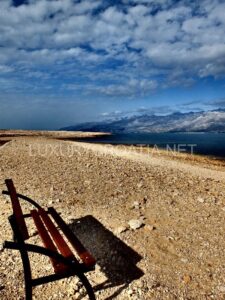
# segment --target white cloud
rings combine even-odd
[[[5,65],[0,65],[0,74],[4,73],[8,73],[13,72],[14,69],[12,67]]]
[[[225,75],[225,19],[224,15],[225,5],[222,1],[217,0],[196,2],[182,0],[176,3],[171,0],[123,0],[121,5],[112,4],[107,6],[107,1],[95,1],[87,0],[79,2],[68,0],[59,1],[55,0],[30,0],[28,5],[12,6],[10,1],[0,1],[0,72],[1,76],[14,69],[16,77],[25,78],[25,69],[29,77],[40,72],[46,80],[54,79],[58,75],[62,76],[62,80],[72,75],[71,81],[78,80],[78,74],[82,74],[83,80],[88,79],[86,84],[90,86],[95,78],[99,80],[95,85],[95,91],[104,95],[126,95],[132,92],[148,93],[157,88],[177,85],[181,84],[185,86],[194,82],[193,78],[211,76],[217,77]],[[157,83],[157,76],[161,76],[161,81]],[[179,68],[179,76],[175,75]],[[136,86],[131,85],[137,80]],[[80,84],[85,88],[85,83]]]
[[[139,80],[137,79],[132,78],[132,79],[125,80],[122,82],[116,82],[112,84],[104,85],[87,84],[83,85],[79,83],[80,84],[66,84],[62,87],[69,90],[80,91],[84,90],[84,94],[90,95],[94,94],[98,94],[113,97],[117,96],[124,97],[133,97],[138,95],[142,96],[146,94],[151,91],[154,91],[157,87],[158,86],[157,81],[144,79]]]

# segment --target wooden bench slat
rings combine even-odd
[[[74,255],[65,241],[63,237],[52,221],[48,215],[43,209],[39,209],[38,211],[42,219],[50,234],[58,248],[60,252],[63,256],[71,259],[75,259]]]
[[[13,211],[13,215],[8,218],[14,235],[14,242],[5,241],[4,248],[19,250],[21,254],[24,269],[25,291],[25,298],[30,299],[32,298],[32,288],[38,285],[69,277],[75,275],[77,275],[83,284],[90,299],[94,300],[95,297],[93,289],[84,273],[94,269],[87,266],[92,266],[96,263],[94,259],[77,238],[55,210],[52,208],[48,209],[51,211],[46,211],[33,200],[16,192],[12,179],[7,179],[4,181],[9,191],[3,191],[3,194],[10,195]],[[33,279],[32,276],[29,258],[29,252],[36,253],[49,256],[49,258],[53,266],[55,274],[52,274]],[[33,220],[39,235],[43,243],[43,247],[39,247],[31,244],[28,244],[24,241],[29,238],[29,235],[25,220],[30,216]],[[22,209],[20,205],[19,198],[21,198],[35,207],[36,209],[31,210],[30,213],[23,214]],[[71,250],[72,246],[74,247],[84,263],[79,262]],[[71,247],[68,246],[68,239],[71,243]]]
[[[94,258],[89,252],[83,245],[80,241],[68,226],[61,217],[52,206],[48,210],[51,215],[64,234],[70,242],[80,257],[83,262],[87,267],[91,267],[95,265],[96,264],[96,260]]]
[[[31,215],[33,219],[39,234],[45,247],[50,250],[57,252],[57,249],[52,240],[43,223],[39,215],[37,210],[32,210],[31,213]],[[58,262],[58,261],[53,258],[50,258],[51,261],[54,269],[55,273],[61,273],[67,271],[69,268],[63,264]]]
[[[15,216],[17,224],[18,224],[21,234],[24,240],[28,239],[29,238],[29,234],[27,228],[23,215],[19,200],[17,194],[16,190],[13,183],[12,179],[7,179],[6,178],[5,183],[9,192],[12,204],[13,212]]]

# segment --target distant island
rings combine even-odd
[[[91,122],[78,124],[62,128],[59,130],[74,131],[105,132],[118,133],[149,133],[172,132],[225,132],[225,109],[219,109],[210,111],[191,112],[183,113],[179,112],[171,113],[173,114],[164,115],[146,114],[110,119],[99,122]]]

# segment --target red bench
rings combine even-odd
[[[96,262],[94,258],[75,235],[54,208],[51,207],[46,211],[33,200],[23,195],[17,193],[12,180],[7,178],[5,181],[8,191],[3,191],[3,194],[9,195],[12,203],[13,214],[8,218],[12,228],[14,241],[5,241],[3,248],[20,250],[24,270],[25,290],[26,300],[32,300],[32,287],[72,276],[78,276],[80,280],[85,288],[90,300],[94,300],[95,296],[92,288],[84,273],[94,269]],[[54,269],[54,273],[49,275],[38,278],[32,278],[31,269],[28,253],[30,252],[38,253],[49,257]],[[29,239],[29,235],[25,220],[25,219],[29,217],[33,219],[35,225],[38,233],[43,243],[44,247],[38,246],[24,242]],[[19,198],[24,200],[33,205],[35,209],[31,210],[29,214],[23,214],[22,209],[20,205]],[[64,237],[64,235],[69,242],[68,244]],[[74,256],[74,251],[78,255]],[[61,232],[57,229],[60,228]]]

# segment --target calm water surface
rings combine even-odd
[[[134,145],[146,145],[153,146],[165,149],[165,148],[169,147],[176,150],[180,147],[180,149],[184,149],[185,152],[191,152],[191,148],[193,149],[193,153],[196,154],[208,155],[221,158],[225,158],[225,133],[146,133],[142,134],[136,133],[128,134],[115,134],[108,136],[93,138],[85,139],[87,142],[115,144]]]

